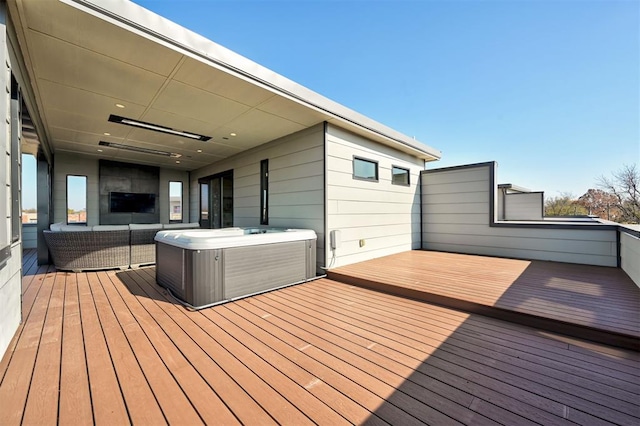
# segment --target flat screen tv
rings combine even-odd
[[[110,192],[110,213],[155,213],[155,204],[156,194],[148,193]]]

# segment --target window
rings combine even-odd
[[[87,177],[83,176],[67,175],[67,224],[83,224],[87,223],[87,213],[86,209],[87,197]]]
[[[260,201],[260,224],[264,225],[268,225],[268,173],[269,175],[268,159],[266,159],[261,161],[260,166],[260,192],[261,196]]]
[[[11,176],[10,180],[11,192],[11,209],[10,213],[11,221],[11,241],[15,242],[21,239],[21,190],[20,183],[21,165],[20,148],[22,135],[21,116],[21,97],[17,82],[12,74],[11,81],[10,126],[11,137],[10,156],[10,168]]]
[[[356,179],[374,181],[378,182],[378,163],[375,161],[357,157],[353,157],[353,178]]]
[[[36,190],[37,186],[36,159],[33,155],[27,154],[22,154],[22,168],[21,173],[22,177],[21,206],[22,204],[21,221],[24,224],[33,224],[37,223],[37,197]]]
[[[182,209],[182,187],[183,183],[179,181],[169,181],[169,195],[170,205],[169,218],[170,222],[183,222]]]
[[[410,173],[408,169],[403,168],[395,166],[392,166],[392,184],[397,185],[410,186]]]
[[[200,221],[209,221],[209,184],[201,182],[200,185]],[[210,226],[205,226],[201,224],[202,227],[208,227]]]

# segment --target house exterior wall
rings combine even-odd
[[[422,196],[423,249],[496,256],[610,266],[617,266],[617,232],[609,227],[575,225],[570,227],[547,225],[492,226],[495,207],[490,205],[497,202],[497,189],[493,179],[495,163],[482,164],[425,171],[422,176]]]
[[[54,216],[53,222],[67,222],[67,181],[67,175],[87,176],[87,226],[100,225],[99,184],[99,159],[92,157],[75,154],[57,153],[54,158],[53,193]],[[158,203],[161,223],[169,223],[169,181],[183,181],[184,205],[187,209],[189,194],[187,190],[189,173],[183,171],[160,168],[159,173],[159,190]]]
[[[318,236],[317,261],[319,267],[324,266],[324,235],[325,231],[324,214],[324,125],[319,124],[228,158],[192,172],[190,188],[191,195],[190,222],[199,222],[200,200],[198,179],[233,169],[234,209],[234,226],[249,227],[260,225],[260,162],[265,159],[269,159],[269,220],[268,227],[279,227],[313,229]]]
[[[86,202],[87,214],[87,225],[91,226],[100,224],[99,219],[99,162],[97,158],[75,154],[57,153],[54,158],[53,179],[53,211],[54,215],[53,220],[54,223],[62,222],[67,223],[67,175],[83,176],[87,176],[87,198]]]
[[[327,266],[336,267],[413,249],[420,248],[420,200],[419,185],[420,171],[424,169],[424,161],[353,134],[335,126],[327,125],[327,247]],[[378,162],[378,182],[353,179],[353,160],[354,156]],[[393,165],[410,170],[410,186],[392,185],[391,171]],[[330,250],[330,236],[332,231],[339,231],[340,239],[340,246],[334,250]]]
[[[12,235],[13,204],[12,200],[16,189],[12,180],[12,171],[20,167],[19,163],[13,163],[11,158],[12,138],[11,126],[12,122],[11,111],[11,60],[9,54],[9,45],[7,35],[7,17],[6,6],[5,2],[0,2],[0,65],[0,85],[5,89],[1,91],[0,100],[0,157],[0,249],[2,253],[0,257],[0,358],[3,356],[21,321],[21,286],[22,264],[22,245],[20,235],[16,241]]]
[[[504,220],[543,220],[543,192],[530,192],[528,193],[510,193],[504,194],[504,205],[505,211]]]
[[[640,259],[640,238],[636,235],[622,231],[620,231],[620,247],[621,267],[634,282],[640,288],[640,262],[637,261]]]

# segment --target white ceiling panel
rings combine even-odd
[[[44,35],[32,32],[30,37],[31,55],[37,70],[38,80],[42,79],[56,82],[60,84],[147,106],[165,82],[165,78],[159,75],[128,64]]]
[[[50,108],[72,113],[78,116],[86,116],[94,120],[102,116],[106,122],[110,114],[125,115],[132,118],[139,118],[145,110],[143,106],[132,103],[127,103],[126,111],[115,106],[118,103],[122,103],[121,99],[109,97],[85,90],[66,86],[47,80],[41,80],[39,84],[41,97],[46,109]]]
[[[316,111],[315,111],[296,102],[281,96],[275,96],[270,99],[257,108],[262,111],[285,118],[292,120],[306,127],[312,126],[325,120],[327,115]]]
[[[176,115],[188,117],[205,122],[211,123],[217,127],[223,125],[231,120],[238,115],[247,111],[251,108],[243,104],[176,81],[172,81],[164,88],[153,104],[154,109],[159,109]]]
[[[266,142],[295,132],[303,129],[306,127],[292,121],[254,109],[229,123],[228,127],[232,129],[242,129],[237,132],[241,132],[244,138],[246,138],[250,141],[254,139],[262,140]]]
[[[47,117],[51,130],[56,129],[65,129],[83,133],[90,133],[102,138],[105,132],[110,133],[111,136],[118,138],[124,138],[131,132],[132,128],[107,121],[105,117],[101,116],[89,117],[76,114],[65,111],[50,108],[47,112]],[[54,134],[54,144],[56,136]]]
[[[104,55],[165,76],[169,75],[181,59],[182,55],[159,44],[131,32],[115,26],[101,19],[81,13],[76,9],[58,1],[48,0],[22,1],[29,28],[35,31],[55,37]]]
[[[187,58],[175,75],[174,79],[189,85],[250,106],[256,106],[275,95],[268,90],[256,87],[254,84],[230,75],[211,66],[191,58]]]

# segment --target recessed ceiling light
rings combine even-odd
[[[152,149],[130,145],[119,144],[121,143],[100,141],[99,144],[101,146],[106,146],[114,148],[122,149],[130,151],[165,156],[173,158],[178,158],[182,156],[182,154]]]
[[[103,152],[103,150],[101,149],[97,149],[97,152]]]
[[[197,152],[200,153],[202,152],[202,149],[198,149]]]
[[[102,133],[106,136],[110,136],[111,134],[108,132],[107,132]]]
[[[165,133],[185,137],[202,141],[207,141],[211,139],[211,137],[189,132],[178,130],[164,126],[141,121],[111,114],[108,119],[108,121],[144,129]]]
[[[176,160],[176,164],[180,164],[180,161],[178,160]]]
[[[232,132],[231,134],[230,132],[230,136],[234,137],[238,135],[237,134]]]
[[[126,107],[122,104],[116,103],[115,106],[119,108],[124,108]]]

